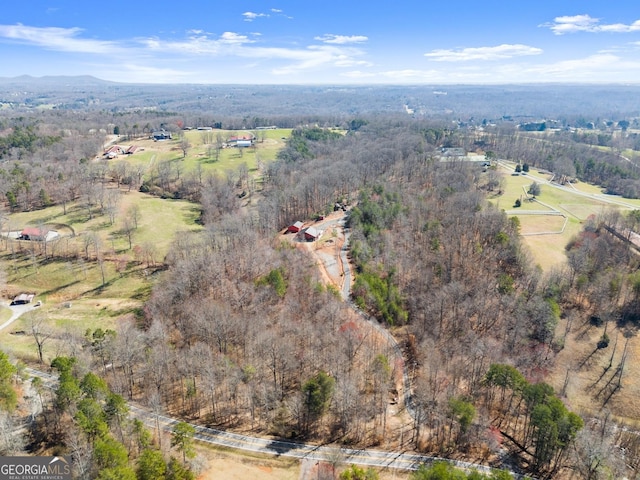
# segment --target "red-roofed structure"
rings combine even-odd
[[[47,234],[50,232],[46,229],[42,229],[35,227],[25,227],[21,232],[19,239],[25,240],[42,241],[46,240]]]

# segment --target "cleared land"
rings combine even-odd
[[[496,167],[503,177],[502,195],[491,197],[490,201],[498,207],[507,211],[509,215],[518,217],[522,228],[523,242],[528,248],[533,262],[538,265],[545,271],[562,266],[566,262],[565,247],[573,237],[581,231],[583,224],[591,215],[598,216],[609,210],[629,211],[640,207],[640,200],[623,199],[617,196],[603,194],[600,188],[580,182],[563,186],[550,183],[551,175],[532,168],[526,175],[514,175],[515,163],[501,160]],[[545,211],[562,214],[568,218],[563,232],[557,233],[560,229],[553,229],[564,220],[561,216],[530,215],[525,212],[545,213]],[[533,182],[537,182],[541,188],[541,193],[536,197],[536,201],[528,201],[526,191]],[[514,208],[516,199],[521,199],[522,207]],[[546,227],[550,227],[545,235],[541,234]]]

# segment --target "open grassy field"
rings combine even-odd
[[[128,147],[134,145],[139,148],[133,155],[119,156],[109,162],[126,161],[133,166],[139,165],[150,172],[159,163],[164,161],[175,162],[180,162],[180,168],[185,172],[194,171],[200,166],[204,172],[214,171],[220,173],[237,170],[244,163],[249,172],[257,172],[260,164],[275,160],[278,151],[284,146],[286,139],[291,135],[291,129],[259,130],[258,131],[242,130],[238,131],[220,130],[203,131],[193,130],[179,132],[188,145],[186,158],[181,147],[182,140],[179,135],[175,135],[171,140],[157,141],[146,138],[125,141],[117,145]],[[252,147],[246,148],[221,148],[217,154],[215,146],[219,136],[224,143],[230,136],[250,136],[255,135],[257,139]]]
[[[30,332],[31,315],[45,315],[48,327],[58,333],[45,346],[45,358],[50,359],[62,352],[64,342],[62,332],[82,333],[88,328],[113,328],[120,317],[129,317],[139,309],[151,291],[155,277],[156,265],[162,262],[173,239],[182,232],[201,230],[201,226],[196,223],[198,212],[196,206],[185,201],[165,200],[132,191],[124,195],[116,221],[112,226],[103,215],[89,219],[86,211],[78,205],[68,206],[66,215],[60,207],[12,215],[5,226],[18,230],[30,225],[45,225],[60,232],[62,237],[48,242],[49,258],[45,259],[41,251],[42,246],[33,242],[2,239],[0,243],[0,259],[8,277],[4,293],[5,303],[19,292],[34,292],[44,305],[36,311],[26,314],[0,333],[0,343],[4,350],[26,360],[34,360],[36,355],[34,340],[30,335],[15,335],[21,331]],[[121,220],[130,206],[136,204],[140,210],[139,226],[132,234],[132,250],[121,232]],[[149,251],[149,256],[141,257],[138,250]],[[95,261],[98,250],[103,261]]]
[[[549,183],[551,174],[533,169],[525,175],[514,175],[515,163],[501,161],[497,167],[503,178],[502,195],[491,197],[490,201],[500,208],[508,212],[509,216],[517,216],[520,220],[523,242],[527,247],[534,263],[546,271],[563,265],[566,260],[564,248],[574,235],[580,232],[585,221],[592,215],[598,216],[609,210],[629,211],[640,207],[640,200],[632,200],[603,194],[601,189],[596,186],[578,182],[567,186],[560,186]],[[533,181],[541,185],[541,193],[536,197],[536,201],[528,201],[526,192]],[[558,233],[564,220],[562,216],[529,215],[517,212],[542,212],[546,211],[560,213],[568,218],[563,232]],[[516,199],[521,199],[522,205],[518,208],[513,207]],[[549,234],[539,234],[545,231]]]

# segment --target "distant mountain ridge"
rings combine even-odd
[[[77,86],[97,86],[118,85],[118,83],[105,80],[90,75],[70,76],[48,76],[36,77],[28,75],[23,75],[15,77],[0,77],[0,85],[6,86],[11,85],[38,86],[58,86],[62,87]]]

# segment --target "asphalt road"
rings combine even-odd
[[[230,448],[277,456],[290,457],[315,461],[330,461],[337,459],[342,463],[381,468],[391,468],[403,470],[415,470],[424,463],[430,463],[440,458],[400,452],[392,452],[370,449],[352,449],[329,446],[322,446],[292,442],[283,440],[248,436],[214,429],[192,424],[196,432],[194,438],[202,442]],[[168,432],[172,431],[174,425],[182,420],[154,413],[135,404],[129,403],[130,416],[140,420],[148,427],[154,430],[158,428]],[[44,386],[54,389],[57,384],[57,376],[27,367],[26,371],[32,376],[42,378]],[[491,471],[490,467],[463,462],[440,459],[451,463],[461,468],[472,469],[486,473]]]

